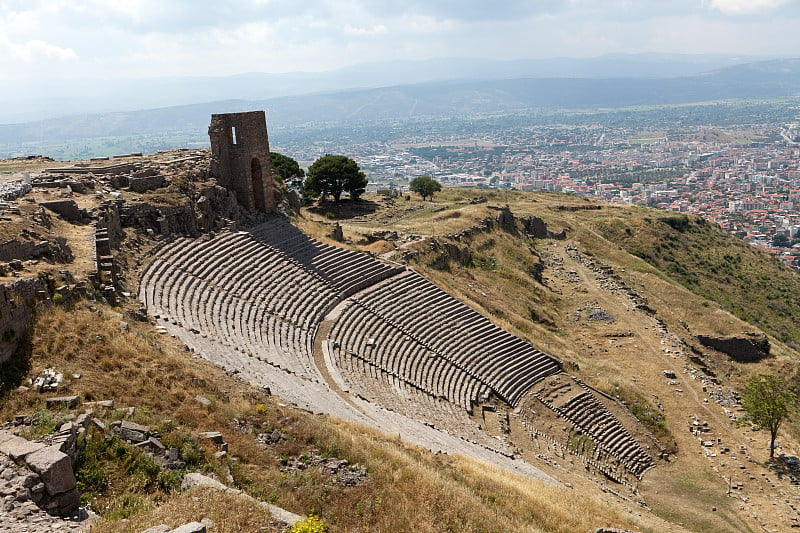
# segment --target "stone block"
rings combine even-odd
[[[120,431],[120,438],[126,441],[137,443],[141,443],[147,440],[147,436],[144,433],[130,429],[122,428]]]
[[[25,461],[30,468],[40,476],[45,485],[47,493],[52,496],[76,489],[76,480],[74,475],[70,458],[65,454],[52,446],[43,448],[26,456]]]
[[[205,525],[199,522],[190,522],[192,523],[185,524],[173,530],[172,529],[172,533],[206,533],[207,529]]]
[[[78,396],[65,396],[61,397],[54,397],[46,399],[46,408],[51,409],[66,408],[71,409],[76,407],[79,399]]]
[[[196,401],[201,404],[207,407],[210,406],[212,402],[207,398],[203,396],[199,395],[198,394],[195,398]]]
[[[125,420],[120,422],[120,429],[126,429],[146,434],[150,434],[150,427],[146,425],[139,424]]]
[[[67,515],[80,506],[80,493],[74,488],[66,492],[58,494],[53,501],[57,502],[57,513],[60,515]]]
[[[9,432],[4,430],[0,430],[0,444],[9,440],[15,437],[16,436]],[[24,420],[24,415],[19,415],[22,416]]]
[[[199,434],[200,438],[209,440],[215,444],[219,446],[224,445],[224,440],[222,434],[219,432],[212,431],[210,432],[204,432]]]
[[[151,437],[143,442],[138,442],[135,446],[148,452],[155,455],[161,455],[166,452],[166,448],[162,442],[158,438]]]
[[[167,185],[165,178],[159,174],[154,176],[148,176],[129,178],[128,186],[133,191],[139,193],[163,187]]]
[[[20,437],[14,436],[0,443],[0,452],[10,457],[12,460],[17,461],[24,459],[29,455],[46,447],[44,444],[36,442],[32,442]]]
[[[100,401],[86,402],[82,405],[89,407],[99,407],[109,409],[114,409],[114,400],[102,400]]]

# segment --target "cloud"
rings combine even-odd
[[[502,59],[569,56],[587,57],[612,52],[662,52],[751,54],[800,54],[794,28],[800,18],[800,0],[506,0],[502,3],[479,0],[279,0],[239,0],[235,3],[201,0],[0,0],[0,79],[44,77],[49,74],[79,77],[143,77],[189,75],[221,75],[249,72],[321,71],[366,62],[453,57],[473,57]]]
[[[11,58],[27,63],[35,62],[43,59],[48,60],[53,60],[61,62],[70,61],[75,61],[79,59],[78,54],[71,48],[66,48],[51,44],[41,40],[33,39],[20,43],[16,43],[6,40],[0,41],[0,48],[5,49]]]
[[[374,25],[370,27],[359,27],[346,24],[343,30],[346,35],[357,36],[373,36],[387,33],[387,28],[385,25],[381,24]]]
[[[398,2],[394,0],[360,0],[360,4],[365,11],[374,15],[396,17],[407,15],[420,16],[430,16],[438,18],[469,21],[492,20],[513,20],[536,14],[562,11],[570,6],[574,0],[506,0],[502,2],[493,2],[485,0],[407,0],[403,2]]]
[[[781,7],[790,3],[790,0],[710,0],[709,6],[727,15],[744,15],[758,13],[775,9]]]

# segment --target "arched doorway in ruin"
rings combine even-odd
[[[259,211],[266,211],[266,205],[265,190],[261,165],[258,158],[253,158],[251,162],[251,172],[253,192],[254,204],[255,209]]]

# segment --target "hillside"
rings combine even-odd
[[[90,414],[98,421],[81,436],[85,452],[75,468],[83,500],[102,516],[92,531],[140,531],[151,525],[211,518],[214,531],[280,530],[258,503],[230,493],[179,492],[180,478],[188,471],[206,472],[258,499],[303,516],[314,511],[336,531],[589,531],[602,526],[644,531],[781,531],[798,520],[792,461],[769,464],[765,434],[742,422],[738,394],[752,375],[769,372],[794,381],[798,355],[787,343],[799,333],[793,324],[796,276],[711,224],[650,209],[598,204],[564,195],[446,189],[434,200],[365,198],[364,202],[313,206],[293,216],[293,226],[272,217],[249,219],[226,210],[219,221],[198,208],[193,230],[208,233],[201,238],[174,238],[188,232],[186,178],[202,165],[203,153],[148,155],[174,186],[136,195],[126,192],[126,225],[114,252],[123,285],[140,298],[121,296],[115,308],[101,302],[101,292],[86,293],[90,301],[54,293],[61,269],[91,263],[93,252],[80,246],[92,226],[60,220],[48,228],[63,235],[77,257],[26,263],[16,276],[33,278],[50,298],[39,305],[32,333],[2,370],[0,422],[29,439],[47,436],[70,415]],[[473,309],[492,323],[471,319],[477,331],[499,338],[476,364],[491,361],[492,349],[527,341],[515,354],[545,354],[562,365],[524,392],[525,373],[481,374],[456,358],[461,322],[442,318],[437,306],[446,305],[465,320]],[[565,409],[573,391],[623,431],[615,442],[638,443],[654,462],[639,470],[627,455],[601,452],[602,436]],[[391,338],[389,353],[411,353],[412,339],[434,354],[419,360],[434,381],[433,392],[415,384],[411,372],[380,381],[393,369],[362,364]],[[165,469],[108,429],[123,422],[144,425],[184,463],[174,470]],[[700,336],[747,339],[766,333],[770,354],[746,364],[701,342]],[[15,232],[45,234],[43,216],[20,207],[20,214],[8,215]],[[800,452],[800,425],[790,419],[781,430],[779,452],[791,458]],[[60,410],[46,407],[45,398],[75,394],[83,402],[114,399],[114,410],[80,404]],[[57,392],[39,394],[27,384],[49,367],[65,376]],[[214,186],[197,179],[195,205],[226,204]],[[493,388],[476,399],[463,392],[471,375]],[[75,195],[84,209],[112,194],[99,187],[94,195]],[[332,238],[334,221],[342,227],[343,243]],[[461,343],[479,343],[480,334],[461,335]],[[777,279],[786,290],[763,293]],[[369,269],[372,280],[359,280],[354,273]],[[248,509],[233,516],[225,511],[234,505]],[[202,434],[219,431],[222,445]],[[331,270],[334,255],[347,268]],[[240,221],[240,231],[228,230],[232,218]],[[447,291],[440,294],[416,273]],[[317,259],[304,256],[311,248],[320,252]],[[17,281],[4,269],[3,283]]]
[[[726,481],[734,473],[722,455],[702,452],[696,436],[686,430],[696,419],[706,423],[728,448],[753,455],[762,439],[738,426],[734,389],[741,391],[749,376],[768,371],[794,380],[797,353],[772,338],[772,356],[759,363],[742,364],[700,343],[695,335],[740,336],[759,331],[754,325],[741,321],[725,309],[727,302],[740,302],[736,310],[746,309],[765,324],[783,323],[774,306],[794,304],[789,293],[773,294],[765,307],[758,279],[784,279],[794,284],[796,275],[744,244],[740,247],[717,227],[707,224],[693,236],[699,254],[708,249],[710,262],[719,247],[732,246],[763,261],[742,267],[738,275],[747,281],[737,287],[738,295],[719,291],[720,302],[692,293],[670,269],[662,271],[622,248],[599,229],[619,226],[646,241],[648,234],[635,231],[644,223],[655,242],[669,242],[677,231],[660,220],[670,215],[649,209],[600,206],[569,196],[508,193],[488,193],[488,204],[472,203],[483,193],[447,191],[432,204],[398,202],[392,206],[340,220],[346,237],[364,249],[394,257],[405,257],[421,272],[538,347],[558,355],[587,382],[623,400],[667,448],[677,452],[669,465],[661,465],[639,485],[649,506],[662,515],[703,530],[732,530],[733,517],[727,526],[713,525],[714,516],[705,511],[726,501]],[[498,212],[485,206],[507,204],[517,217],[534,216],[542,218],[551,232],[566,231],[566,240],[527,238],[500,230],[470,232]],[[716,275],[699,264],[687,266],[697,278],[695,287],[714,282]],[[783,441],[793,451],[798,428],[791,424]],[[436,235],[437,245],[416,241],[413,235]],[[321,238],[328,232],[311,222],[303,226]],[[663,370],[676,370],[678,380],[665,379]],[[798,331],[786,322],[790,336]],[[741,303],[753,301],[753,309]]]
[[[772,254],[743,242],[700,218],[629,210],[619,216],[596,221],[594,227],[602,236],[620,246],[628,252],[643,259],[693,292],[718,303],[739,318],[760,328],[795,347],[800,331],[800,302],[791,296],[800,293],[800,275],[783,266]]]

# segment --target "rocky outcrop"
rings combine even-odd
[[[527,234],[535,238],[549,238],[561,240],[566,239],[566,234],[565,230],[555,233],[548,230],[546,222],[541,218],[533,216],[529,216],[520,219]]]
[[[439,270],[448,270],[452,261],[453,262],[463,267],[472,266],[472,253],[469,246],[460,247],[455,244],[447,242],[443,242],[433,239],[430,243],[431,249],[437,253],[434,259],[430,262],[430,266]]]
[[[738,362],[756,362],[770,356],[770,343],[766,336],[762,334],[749,333],[744,336],[716,337],[712,336],[698,335],[697,338],[704,346],[709,347],[726,354]]]
[[[236,200],[235,193],[217,185],[200,189],[198,198],[195,204],[195,208],[197,219],[197,227],[202,231],[210,231],[214,229],[218,229],[225,224],[220,221],[227,220],[238,220],[241,216],[240,208]]]
[[[180,206],[154,205],[143,201],[143,203],[126,203],[118,209],[122,226],[127,227],[137,227],[149,233],[156,235],[195,235],[199,234],[197,223],[192,207],[188,205]]]

